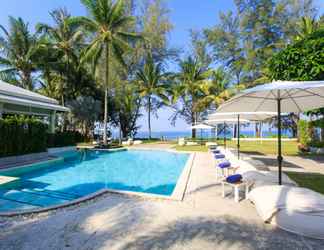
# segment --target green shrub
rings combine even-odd
[[[299,143],[304,146],[308,146],[311,141],[311,138],[309,128],[309,124],[308,122],[304,120],[300,120],[298,124],[299,134]]]
[[[47,137],[47,145],[49,148],[52,147],[56,147],[73,146],[77,144],[78,143],[83,142],[85,141],[85,137],[80,133],[76,131],[65,131],[63,132],[57,132],[54,134],[48,134]]]
[[[323,148],[324,146],[324,141],[312,140],[308,145],[312,147],[321,148]]]
[[[0,119],[0,157],[11,156],[26,154],[31,153],[42,152],[46,151],[46,139],[47,125],[36,119],[32,117],[18,116],[12,116],[5,119]]]

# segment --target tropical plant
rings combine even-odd
[[[275,55],[269,60],[268,67],[269,78],[275,80],[302,80],[306,81],[315,80],[320,80],[324,79],[324,33],[324,29],[321,29],[301,40],[289,45],[284,49]]]
[[[171,117],[172,122],[174,123],[178,117],[184,118],[188,124],[195,124],[199,120],[200,116],[201,110],[198,104],[201,97],[203,97],[203,94],[201,90],[201,84],[203,84],[208,77],[210,73],[201,63],[199,63],[197,59],[190,56],[179,62],[180,71],[175,77],[175,84],[170,85],[170,93],[172,97],[172,105],[175,112]],[[196,132],[194,128],[192,131],[192,137],[195,138],[196,136]]]
[[[244,85],[231,85],[230,80],[226,72],[222,68],[218,68],[218,69],[210,71],[209,78],[200,84],[200,90],[202,94],[197,103],[197,109],[201,110],[212,109],[216,109],[219,105],[223,103],[238,92],[244,88]]]
[[[34,89],[34,85],[36,78],[33,74],[36,70],[36,67],[34,63],[34,59],[37,52],[37,40],[36,36],[29,31],[28,23],[26,23],[20,18],[14,18],[10,16],[9,19],[9,29],[7,30],[4,26],[0,25],[0,30],[3,34],[0,38],[0,78],[3,80],[19,86],[30,90]]]
[[[121,138],[134,137],[140,127],[137,123],[138,119],[142,116],[140,112],[142,105],[141,98],[139,94],[138,87],[136,84],[129,82],[123,82],[123,84],[120,84],[118,90],[117,88],[116,94],[112,103],[114,107],[111,107],[111,115],[113,123],[115,126],[120,128]]]
[[[233,81],[237,83],[253,83],[251,85],[264,82],[268,80],[264,76],[266,69],[268,59],[275,53],[284,48],[289,43],[294,40],[300,28],[297,24],[303,16],[316,16],[316,10],[314,0],[275,0],[235,0],[236,11],[229,11],[224,13],[220,13],[220,21],[215,27],[204,29],[204,33],[212,51],[214,58],[219,61],[226,70],[232,73],[234,77]]]
[[[79,124],[83,131],[83,133],[87,138],[91,137],[89,133],[92,128],[94,128],[94,124],[99,118],[99,116],[101,112],[101,103],[90,96],[80,96],[77,98],[69,102],[68,105],[71,109],[74,118],[76,123]]]
[[[83,38],[83,34],[81,30],[78,29],[78,26],[71,22],[71,16],[66,9],[58,9],[51,12],[50,13],[55,25],[53,26],[44,23],[40,23],[36,25],[37,33],[41,33],[48,37],[43,44],[46,47],[53,53],[55,53],[55,50],[63,55],[60,60],[55,61],[56,65],[56,69],[60,66],[59,72],[64,72],[64,75],[61,75],[61,79],[65,78],[66,80],[61,82],[61,97],[62,105],[66,104],[65,103],[65,92],[70,89],[70,78],[72,77],[71,70],[71,65],[73,60],[76,60],[75,50],[79,47]],[[54,66],[52,62],[52,67]]]
[[[145,99],[145,106],[147,110],[148,114],[148,125],[149,137],[151,140],[151,113],[155,113],[162,105],[168,103],[168,98],[166,94],[166,80],[167,74],[163,72],[162,63],[155,63],[151,54],[148,54],[144,64],[143,68],[139,69],[136,74],[139,85],[139,92],[141,97]]]
[[[314,32],[320,28],[320,23],[315,20],[317,19],[309,17],[305,16],[306,17],[302,17],[300,21],[297,24],[297,33],[296,40],[301,40],[312,34]]]
[[[122,64],[124,64],[123,54],[130,48],[130,43],[139,37],[138,35],[132,32],[129,32],[130,24],[134,21],[133,17],[126,15],[126,8],[123,0],[111,1],[113,0],[80,0],[86,8],[89,14],[89,17],[73,17],[71,22],[83,26],[88,31],[93,33],[93,35],[90,43],[85,50],[84,55],[84,60],[90,59],[95,67],[98,67],[101,58],[103,59],[105,67],[104,90],[105,94],[104,101],[104,144],[107,144],[108,103],[108,90],[110,83],[110,64],[113,56]]]

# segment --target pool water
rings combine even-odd
[[[161,151],[132,150],[126,151],[112,152],[86,151],[86,153],[68,154],[63,155],[64,161],[53,163],[46,163],[46,165],[39,168],[34,168],[26,167],[27,171],[15,170],[0,172],[1,175],[15,176],[19,177],[19,180],[5,185],[0,185],[0,211],[17,210],[43,207],[55,205],[73,200],[105,188],[171,196],[178,179],[189,157],[189,154],[184,154]]]

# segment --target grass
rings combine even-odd
[[[246,153],[252,153],[268,155],[268,154],[273,155],[277,154],[277,141],[262,141],[264,142],[256,141],[240,141],[240,148],[241,152]],[[300,155],[299,150],[298,152],[297,142],[295,141],[283,141],[282,144],[282,151],[283,155],[288,155],[293,156]],[[237,142],[235,141],[228,140],[226,143],[227,147],[234,148],[238,147],[236,146]],[[223,141],[219,139],[218,143],[219,145],[223,145]]]
[[[301,187],[309,188],[309,189],[313,190],[322,194],[324,194],[324,176],[323,174],[315,173],[304,173],[288,172],[284,172]]]
[[[241,141],[240,143],[241,147],[240,148],[242,153],[248,153],[261,154],[268,155],[268,154],[272,155],[276,155],[277,153],[277,142],[275,141],[265,141],[261,142],[257,141]],[[282,147],[283,155],[287,155],[294,156],[301,154],[298,151],[297,142],[295,141],[284,141],[286,142],[282,142]],[[208,151],[207,147],[203,145],[189,146],[180,146],[178,145],[174,147],[174,148],[179,151],[191,151],[206,152]],[[236,141],[227,140],[229,141],[226,142],[227,147],[232,148],[236,148]],[[219,145],[223,145],[223,140],[216,141]]]

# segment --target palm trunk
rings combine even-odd
[[[151,139],[151,97],[148,97],[148,125],[149,135],[149,139]]]
[[[192,115],[192,125],[195,125],[196,123],[195,115],[193,113]],[[192,129],[192,138],[196,138],[196,129]]]
[[[104,109],[104,126],[103,141],[104,145],[107,145],[107,132],[108,114],[108,93],[109,75],[109,46],[107,42],[106,45],[106,56],[105,60],[106,66],[105,86],[105,92]]]

